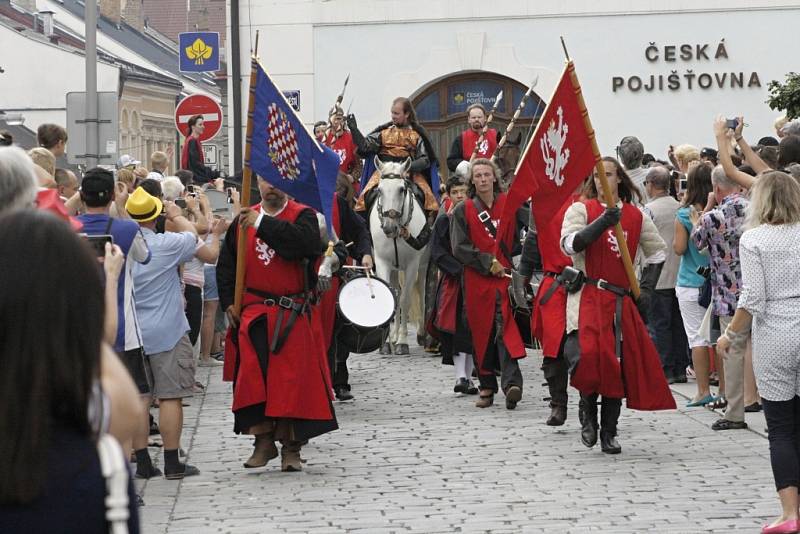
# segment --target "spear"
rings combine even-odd
[[[523,96],[520,103],[507,127],[492,156],[493,162],[497,157],[497,153],[504,145],[516,122],[523,111],[527,102],[538,82],[538,76],[536,76],[526,93]]]
[[[487,120],[481,131],[480,135],[473,150],[472,154],[469,161],[471,162],[475,159],[480,148],[484,140],[490,124],[496,111],[503,96],[503,91],[501,90],[497,95],[493,106],[487,118]]]
[[[341,91],[337,97],[334,105],[333,110],[341,109],[341,106],[345,93],[349,80],[350,75],[349,72],[344,82],[343,87]],[[325,131],[325,138],[327,138],[329,134],[332,130],[332,125],[330,122],[330,116],[329,118],[329,123]]]

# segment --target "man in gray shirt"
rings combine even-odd
[[[669,195],[670,173],[664,166],[650,168],[645,179],[646,196],[651,200],[645,205],[644,211],[654,222],[661,237],[667,245],[666,260],[651,300],[648,329],[659,353],[666,378],[670,384],[687,382],[686,369],[689,362],[688,343],[683,324],[675,289],[680,260],[672,247],[676,216],[680,204]]]

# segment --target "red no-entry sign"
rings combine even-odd
[[[202,115],[205,128],[203,134],[199,138],[201,142],[214,138],[220,130],[222,125],[222,110],[219,104],[212,98],[205,95],[198,94],[186,97],[178,104],[175,114],[175,121],[178,131],[185,137],[188,133],[188,120],[193,116],[198,115]]]

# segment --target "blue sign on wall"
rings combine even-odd
[[[282,92],[285,98],[295,111],[300,111],[300,90],[284,90]]]
[[[501,84],[490,81],[468,81],[458,83],[448,87],[447,114],[452,115],[466,112],[467,107],[476,103],[481,104],[488,110],[493,106],[497,95],[503,87]],[[504,106],[501,101],[501,108]]]
[[[214,72],[220,70],[220,56],[219,33],[215,32],[187,32],[179,34],[179,70],[182,72]]]

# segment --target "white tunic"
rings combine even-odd
[[[571,256],[574,268],[585,272],[585,252],[575,252],[572,247],[574,235],[586,226],[588,217],[585,204],[577,202],[571,205],[566,212],[563,220],[561,234],[561,248],[564,253]],[[666,260],[666,245],[660,235],[656,226],[650,217],[643,215],[638,252],[643,252],[646,264],[657,264]],[[566,332],[569,333],[578,329],[579,311],[581,291],[567,295],[567,325]],[[622,208],[622,202],[618,202],[617,207]]]

